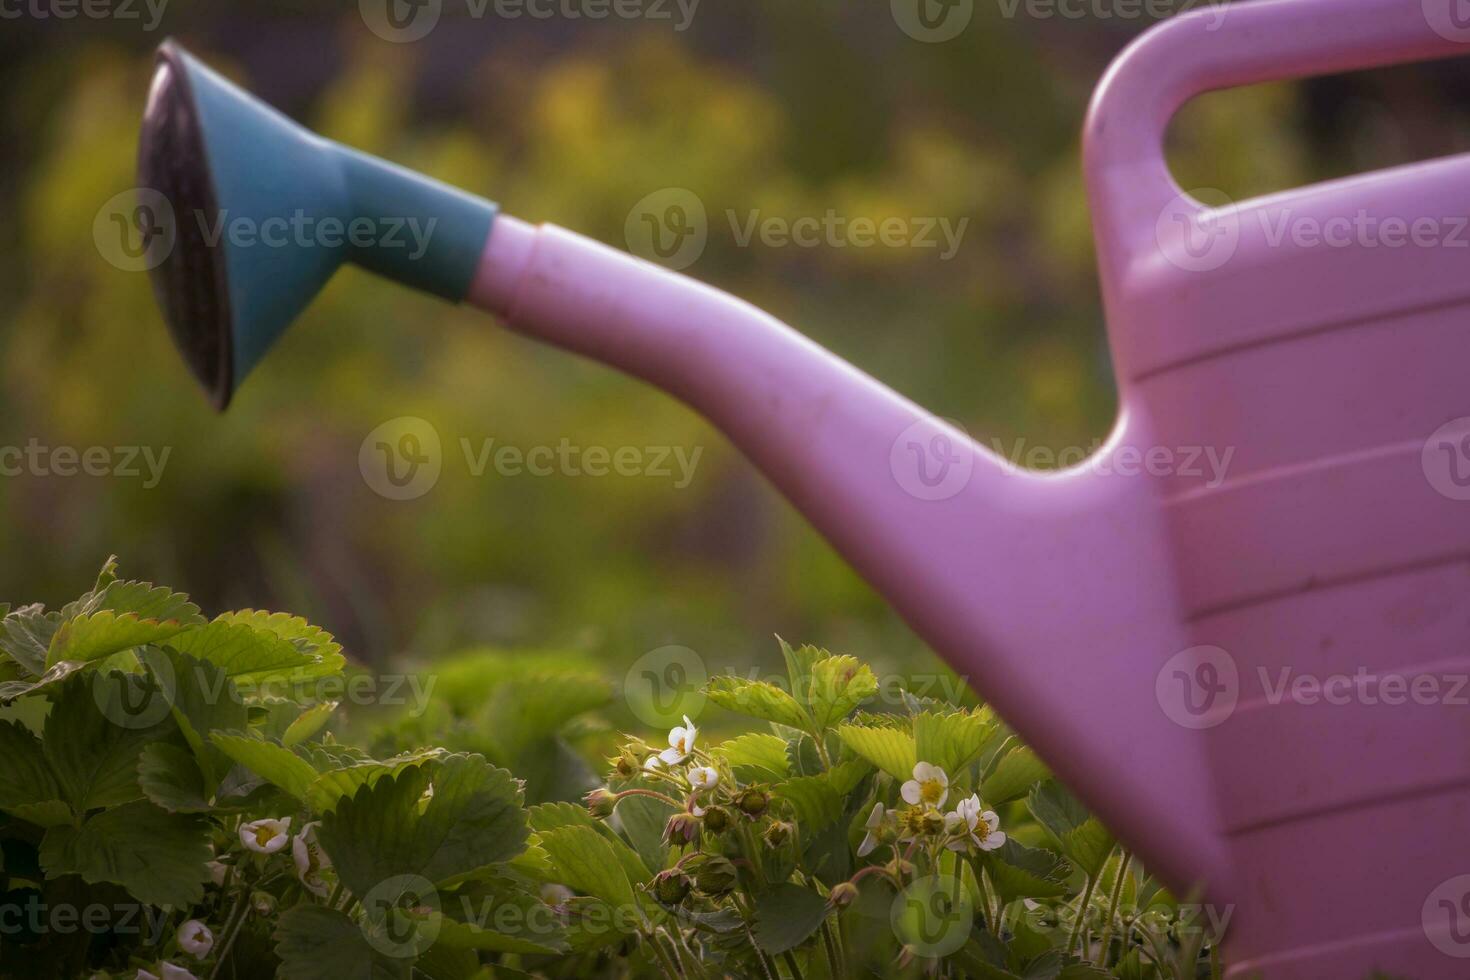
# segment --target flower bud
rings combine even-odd
[[[739,884],[738,871],[733,863],[723,856],[715,855],[705,855],[692,862],[695,886],[699,892],[712,897],[726,894],[734,889]]]
[[[716,805],[706,809],[703,817],[705,829],[715,834],[721,834],[730,827],[730,816],[728,810]]]
[[[921,823],[923,833],[930,836],[939,836],[945,832],[945,823],[943,815],[935,809],[924,812]]]
[[[608,760],[617,775],[625,779],[630,779],[638,775],[641,769],[641,764],[638,756],[631,745],[623,745],[620,750],[618,755]]]
[[[674,869],[669,869],[655,876],[653,884],[655,896],[660,903],[667,906],[677,905],[687,897],[692,887],[691,879],[681,871]]]
[[[832,887],[829,896],[829,902],[835,908],[839,909],[846,908],[858,897],[859,892],[857,886],[850,881],[843,881]]]
[[[767,828],[763,836],[768,846],[775,848],[782,846],[790,838],[794,828],[790,823],[782,821],[773,821]]]
[[[769,795],[763,788],[756,786],[749,786],[742,791],[735,802],[741,811],[753,818],[758,818],[765,813],[769,805]]]
[[[588,810],[593,817],[599,819],[605,819],[613,814],[617,801],[617,796],[602,786],[587,793],[584,799]]]
[[[699,838],[701,829],[701,819],[688,811],[681,811],[672,815],[667,822],[664,834],[664,841],[667,845],[680,847],[697,842]]]

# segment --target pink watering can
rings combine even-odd
[[[1176,892],[1196,887],[1230,925],[1225,947],[1233,976],[1355,978],[1375,969],[1421,978],[1470,976],[1470,485],[1470,232],[1470,155],[1436,160],[1211,209],[1179,190],[1162,155],[1164,127],[1185,100],[1208,90],[1464,53],[1470,34],[1453,0],[1267,0],[1178,17],[1153,29],[1118,59],[1097,91],[1086,127],[1085,163],[1122,411],[1098,456],[1062,473],[1024,472],[746,302],[568,231],[499,215],[490,204],[309,134],[166,44],[144,122],[141,177],[181,214],[435,220],[437,231],[423,255],[396,254],[381,242],[266,248],[206,241],[183,220],[154,284],[180,349],[219,406],[342,260],[494,313],[517,330],[616,366],[674,394],[714,422]],[[1229,462],[1222,474],[1189,463],[1207,456]]]

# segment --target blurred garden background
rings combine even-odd
[[[1111,58],[1152,22],[1133,6],[1059,8],[976,0],[966,28],[942,44],[915,40],[880,0],[704,0],[692,9],[666,2],[669,18],[607,16],[507,17],[446,0],[437,28],[413,44],[385,41],[352,2],[133,2],[134,17],[59,16],[59,2],[10,5],[0,21],[0,446],[147,448],[165,463],[155,484],[140,456],[137,476],[64,476],[29,466],[0,480],[0,599],[57,603],[86,586],[107,553],[122,554],[128,574],[185,588],[207,612],[249,606],[295,611],[335,632],[355,661],[380,668],[473,647],[553,651],[603,666],[613,679],[645,652],[671,643],[697,650],[713,672],[779,665],[773,633],[859,656],[881,672],[934,669],[932,654],[716,433],[683,407],[642,384],[507,333],[490,320],[346,269],[247,382],[226,414],[214,415],[173,350],[144,275],[105,262],[92,236],[99,208],[134,185],[136,138],[155,46],[169,35],[291,116],[335,138],[483,194],[521,218],[557,223],[620,246],[634,205],[663,187],[693,190],[710,213],[709,245],[687,272],[757,303],[911,397],[1000,447],[1088,447],[1107,433],[1115,407],[1077,145],[1089,94]],[[1209,96],[1188,107],[1172,131],[1180,184],[1247,195],[1470,147],[1470,71],[1444,63]],[[826,215],[966,221],[958,249],[741,244],[727,215],[797,218]],[[462,448],[496,446],[671,447],[700,452],[692,478],[473,473]],[[427,495],[400,502],[376,494],[359,469],[359,447],[377,425],[402,415],[427,419],[443,440],[443,474]]]

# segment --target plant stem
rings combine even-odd
[[[1070,955],[1081,934],[1090,909],[1091,898],[1096,884],[1097,876],[1089,875],[1086,879],[1086,884],[1079,903],[1078,913],[1068,940],[1064,953]]]
[[[227,919],[215,965],[209,976],[209,980],[217,980],[235,940],[242,926],[248,910],[250,883],[242,880],[242,889],[235,902]]]
[[[990,891],[987,885],[983,868],[977,863],[973,869],[977,879],[982,909],[985,915],[987,928],[999,939],[1000,935],[998,924],[991,915],[991,904]]]
[[[793,980],[804,980],[803,975],[792,952],[788,950],[782,955],[787,964],[792,974]]]
[[[1109,945],[1124,882],[1125,882],[1132,856],[1127,850],[1123,850],[1110,898],[1107,916],[1102,935],[1098,965],[1106,968],[1109,957]]]
[[[646,934],[651,947],[655,954],[661,968],[669,980],[679,980],[682,974],[680,970],[674,962],[670,960],[667,951],[659,939],[658,932],[654,930]]]
[[[627,796],[644,796],[659,800],[672,806],[676,809],[683,809],[683,804],[668,795],[649,789],[639,788],[632,788],[621,792],[616,796],[621,797]]]
[[[830,920],[824,919],[821,925],[822,937],[831,975],[834,980],[843,980],[846,971],[841,961],[841,957],[835,942],[830,924]]]

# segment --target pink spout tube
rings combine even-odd
[[[1214,810],[1194,733],[1172,724],[1155,700],[1153,671],[1186,646],[1153,482],[1106,466],[1119,452],[1151,444],[1146,418],[1126,402],[1119,424],[1098,459],[1073,471],[1045,475],[1020,471],[949,426],[757,308],[703,284],[554,226],[535,227],[503,215],[497,219],[467,302],[502,316],[512,329],[607,363],[672,393],[717,425],[935,649],[951,663],[1151,866],[1181,891],[1203,882],[1217,895],[1227,887]]]

